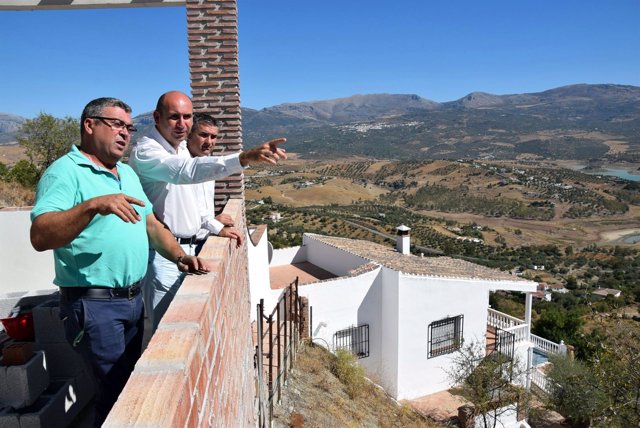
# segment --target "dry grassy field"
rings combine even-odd
[[[0,162],[8,166],[15,164],[18,160],[27,159],[24,148],[23,148],[17,144],[12,144],[10,145],[0,145]]]
[[[403,169],[391,161],[371,161],[357,172],[340,177],[340,171],[354,168],[348,165],[363,159],[326,163],[297,159],[286,163],[287,171],[277,168],[248,170],[246,174],[249,185],[245,193],[248,200],[271,197],[274,202],[294,207],[300,207],[312,205],[348,204],[358,201],[374,201],[381,195],[387,195],[399,191],[378,185],[372,177],[383,175],[386,182],[401,180],[416,182],[415,186],[401,190],[408,195],[415,194],[417,189],[426,184],[442,186],[453,189],[465,186],[473,196],[481,196],[487,198],[506,198],[528,204],[532,200],[525,195],[530,189],[521,185],[498,185],[503,179],[500,174],[487,175],[478,174],[478,170],[446,160],[415,164]],[[464,212],[448,212],[433,210],[418,210],[419,213],[434,217],[442,217],[453,220],[461,224],[476,223],[494,230],[484,233],[487,243],[499,235],[506,237],[508,246],[539,244],[573,245],[583,247],[590,244],[607,245],[627,245],[640,248],[640,243],[627,244],[622,241],[623,237],[640,233],[640,206],[630,204],[627,212],[613,215],[572,218],[562,217],[570,207],[570,203],[556,200],[555,205],[556,216],[550,221],[509,218],[504,216],[494,217]],[[622,187],[609,181],[594,180],[579,183],[566,181],[570,184],[606,198],[611,198],[610,194]],[[515,162],[500,162],[504,167],[555,170],[563,166],[547,161],[523,164]],[[627,170],[633,171],[638,166],[626,165]],[[442,234],[452,234],[443,229]]]
[[[479,174],[477,169],[444,160],[406,164],[382,160],[377,161],[355,158],[329,162],[309,161],[301,159],[292,152],[288,160],[275,167],[248,169],[245,174],[247,182],[245,195],[248,201],[271,197],[274,202],[292,207],[319,206],[335,204],[346,205],[359,201],[375,201],[382,196],[403,192],[409,196],[425,185],[436,185],[453,189],[465,186],[471,195],[489,198],[505,198],[529,204],[530,198],[526,197],[527,188],[520,185],[498,185],[503,178],[498,174],[489,175]],[[486,241],[491,242],[499,235],[505,237],[507,245],[540,244],[573,245],[581,247],[591,244],[606,245],[629,245],[640,248],[640,243],[630,244],[623,242],[624,237],[640,234],[640,206],[630,204],[627,212],[614,215],[566,218],[561,215],[569,209],[569,203],[556,201],[556,217],[550,221],[516,219],[503,216],[494,217],[464,212],[449,212],[434,210],[418,210],[422,214],[450,219],[462,224],[475,223],[493,229],[484,233]],[[504,167],[541,169],[576,168],[573,162],[527,161],[500,162]],[[24,149],[18,145],[2,145],[0,149],[0,161],[9,167],[21,159],[26,159]],[[588,190],[608,198],[611,192],[618,190],[611,182],[599,181],[584,181],[581,185]],[[414,186],[395,190],[379,183],[381,181],[388,183],[396,181],[415,182]],[[615,169],[624,169],[633,173],[638,170],[639,165],[610,165]],[[5,201],[5,205],[15,198],[14,194]],[[443,228],[439,232],[448,235],[452,234]]]

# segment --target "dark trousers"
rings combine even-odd
[[[130,299],[117,297],[102,299],[83,297],[60,296],[60,316],[64,323],[66,337],[69,342],[83,357],[92,368],[96,381],[95,414],[94,426],[101,426],[125,385],[141,353],[144,328],[144,308],[142,294],[140,293]]]

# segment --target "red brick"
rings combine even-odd
[[[201,365],[203,352],[202,345],[202,338],[199,330],[196,325],[188,327],[182,326],[178,328],[161,328],[156,331],[143,355],[137,363],[136,368],[140,368],[146,371],[151,371],[174,370],[178,367],[187,367],[190,361],[195,359],[197,365]]]
[[[184,426],[185,412],[188,416],[190,403],[184,399],[187,392],[187,382],[181,371],[167,372],[146,372],[136,369],[120,395],[117,404],[113,408],[103,426],[117,428],[129,426]]]
[[[201,332],[202,338],[206,338],[210,333],[212,317],[210,310],[209,299],[209,295],[182,295],[178,292],[161,321],[159,328],[170,327],[170,324],[179,323],[180,325],[187,324],[197,325]]]

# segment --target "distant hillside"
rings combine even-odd
[[[347,98],[299,103],[288,103],[276,106],[256,112],[256,116],[263,114],[281,114],[296,119],[305,119],[335,123],[347,123],[359,120],[372,120],[439,108],[439,104],[422,98],[416,95],[374,94],[376,95],[356,95]]]
[[[24,123],[25,119],[19,116],[14,115],[5,113],[0,113],[0,144],[4,144],[14,142],[16,141],[16,133],[22,125]]]
[[[243,109],[243,128],[245,144],[251,145],[282,134],[288,138],[287,149],[309,157],[336,157],[352,155],[402,159],[481,158],[511,159],[520,158],[573,159],[608,158],[612,160],[640,160],[640,88],[632,86],[580,84],[562,87],[538,93],[506,95],[496,95],[474,92],[456,101],[437,103],[412,95],[367,95],[333,100],[281,105],[260,110]]]
[[[439,103],[413,95],[383,94],[355,95],[347,98],[283,104],[259,110],[242,108],[244,142],[248,147],[278,136],[288,137],[286,149],[308,158],[336,158],[353,155],[395,159],[441,159],[474,158],[497,159],[600,159],[610,161],[640,161],[640,87],[609,84],[577,84],[535,93],[502,95],[474,92],[458,100]],[[21,117],[0,114],[0,144],[12,139]],[[139,136],[154,127],[151,112],[134,117]]]

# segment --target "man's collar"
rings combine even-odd
[[[165,149],[171,153],[177,153],[177,149],[176,149],[166,140],[155,126],[150,133],[150,137],[155,140],[162,145]],[[186,145],[186,140],[184,140],[179,143],[178,149],[182,149],[187,150]]]
[[[108,170],[104,167],[97,165],[92,161],[81,151],[79,147],[73,144],[69,153],[70,158],[77,164],[80,165],[89,166],[97,170]],[[122,164],[121,160],[116,163],[116,167],[120,168]]]

